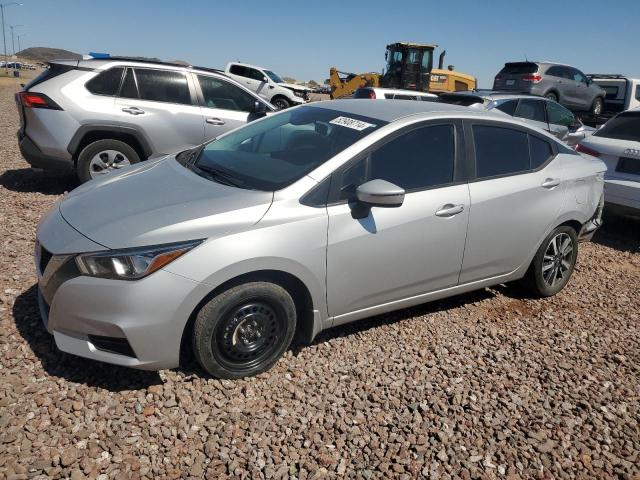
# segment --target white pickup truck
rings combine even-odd
[[[610,118],[620,112],[640,107],[640,79],[634,79],[618,74],[591,74],[586,76],[606,91],[606,95],[604,101],[603,111],[601,115],[595,116],[591,115],[582,117],[583,122],[591,125],[598,126],[603,124]]]

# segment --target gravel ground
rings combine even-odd
[[[271,371],[243,382],[208,379],[192,364],[176,371],[140,372],[88,361],[58,352],[40,322],[35,299],[35,275],[31,260],[36,222],[52,203],[74,185],[72,180],[56,178],[29,170],[20,155],[15,141],[18,119],[11,95],[17,86],[0,85],[0,206],[2,253],[0,268],[0,478],[225,478],[336,478],[345,476],[359,478],[640,478],[640,286],[640,224],[631,220],[611,219],[593,243],[581,246],[577,269],[567,289],[552,299],[528,301],[511,288],[498,287],[382,316],[326,332],[311,346],[292,348]]]

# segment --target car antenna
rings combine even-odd
[[[525,53],[524,57],[525,55],[525,61],[528,62],[528,59],[526,53]]]

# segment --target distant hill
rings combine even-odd
[[[82,58],[82,55],[62,49],[42,47],[30,47],[18,52],[16,55],[21,58],[33,61],[42,62],[46,62],[55,59],[72,59],[77,60]]]

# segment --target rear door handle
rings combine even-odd
[[[560,185],[561,181],[560,179],[547,178],[541,185],[544,188],[548,189],[552,189]]]
[[[128,107],[122,108],[122,111],[133,115],[138,115],[146,113],[141,109],[137,107],[133,106],[134,107]]]
[[[451,217],[463,212],[465,206],[461,205],[445,204],[440,209],[435,212],[435,215],[439,217]]]
[[[206,123],[214,125],[225,125],[225,121],[222,120],[222,119],[214,117],[207,117],[205,121],[206,121]]]

